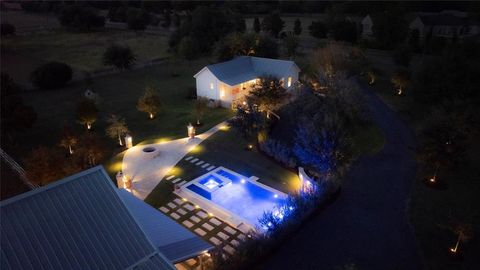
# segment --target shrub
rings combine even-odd
[[[16,30],[14,26],[12,24],[8,23],[1,23],[0,26],[0,32],[1,36],[14,35]]]
[[[108,47],[104,53],[103,58],[103,63],[106,65],[112,65],[120,69],[127,69],[132,66],[135,62],[136,58],[132,50],[127,46],[122,46],[113,44]]]
[[[62,26],[66,27],[69,29],[80,31],[89,31],[94,28],[104,27],[105,23],[105,18],[102,16],[96,14],[96,10],[92,8],[88,7],[83,7],[74,5],[72,6],[68,6],[62,10],[58,18]]]
[[[357,38],[357,29],[355,23],[346,21],[342,21],[340,22],[336,22],[333,26],[332,32],[333,36],[334,39],[337,40],[344,41],[352,43],[356,42]]]
[[[270,156],[285,166],[290,168],[294,168],[297,164],[295,157],[294,157],[292,149],[280,141],[273,139],[268,139],[263,142],[259,144],[260,149],[266,154]]]
[[[56,62],[50,62],[33,71],[31,75],[31,80],[34,85],[41,89],[53,89],[58,88],[63,86],[72,79],[73,72],[70,66],[64,63]]]

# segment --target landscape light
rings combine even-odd
[[[278,195],[276,194],[274,194],[274,198],[278,198]]]
[[[129,149],[133,147],[133,143],[132,136],[128,134],[126,135],[125,136],[125,144],[127,149]]]
[[[149,113],[149,118],[152,119],[153,119],[154,115],[151,113]]]
[[[190,139],[193,139],[195,136],[195,130],[194,126],[190,123],[189,124],[187,127],[187,134]]]
[[[241,179],[241,183],[244,184],[246,183],[246,180],[245,179]]]

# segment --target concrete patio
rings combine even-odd
[[[125,153],[122,164],[122,170],[124,174],[132,178],[132,193],[137,197],[144,200],[147,196],[172,168],[188,153],[204,140],[222,128],[227,126],[226,122],[222,122],[203,133],[198,135],[193,139],[185,138],[169,141],[145,145],[138,145],[131,148]],[[150,147],[155,151],[148,153],[143,150]]]

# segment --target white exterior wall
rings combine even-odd
[[[220,96],[219,89],[219,80],[215,77],[213,73],[212,73],[206,68],[205,68],[197,74],[196,78],[196,82],[197,96],[200,97],[205,97],[209,99],[218,100],[219,100]],[[211,83],[213,83],[213,89],[211,89]]]

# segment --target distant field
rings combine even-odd
[[[59,61],[64,62],[70,65],[77,71],[91,71],[105,67],[102,63],[102,56],[106,48],[112,43],[124,44],[130,46],[136,55],[139,62],[168,56],[167,49],[168,37],[164,36],[143,34],[138,34],[134,32],[109,30],[105,30],[91,33],[72,33],[61,30],[40,34],[33,34],[26,36],[15,36],[2,39],[2,67],[16,79],[21,79],[28,78],[29,73],[40,63],[48,61]],[[26,63],[22,69],[17,69],[17,63]],[[5,55],[7,59],[3,59]],[[31,67],[28,63],[32,63]]]

